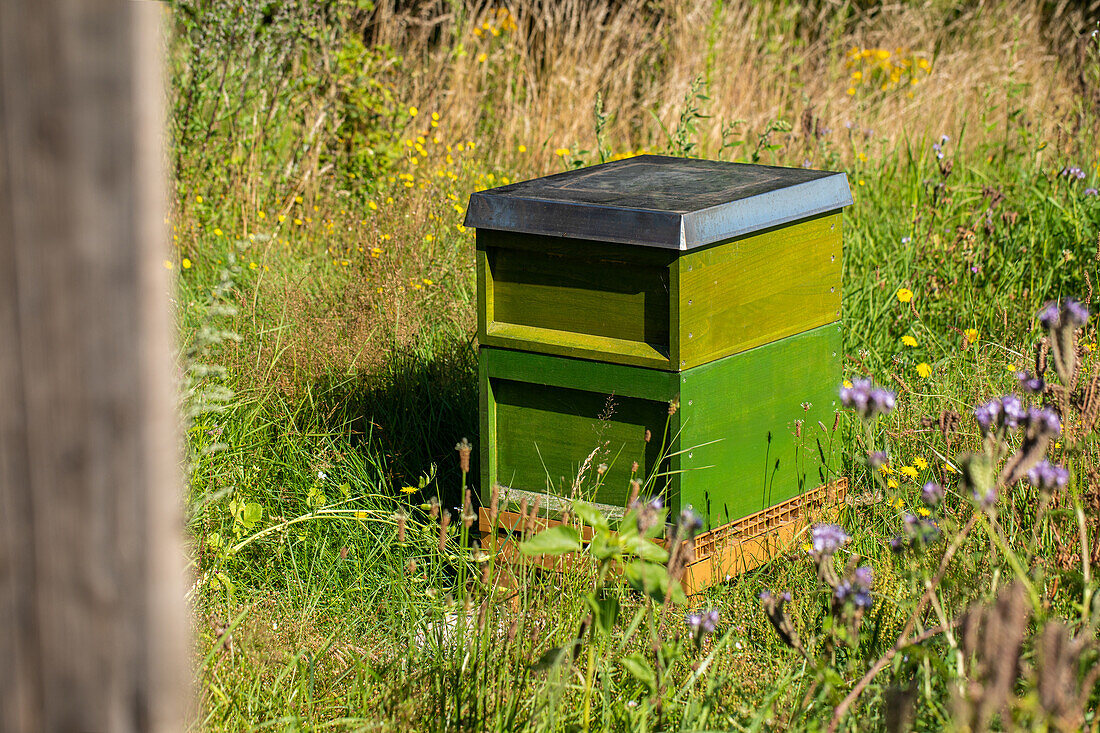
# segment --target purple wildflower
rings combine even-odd
[[[1091,187],[1084,189],[1083,194],[1086,196],[1096,196],[1098,193],[1098,189]]]
[[[1085,172],[1080,167],[1074,166],[1069,166],[1064,168],[1060,171],[1059,175],[1070,179],[1083,180],[1086,176]]]
[[[910,243],[911,239],[909,236],[903,236],[901,239],[901,244],[905,245]]]
[[[896,404],[896,395],[892,392],[882,388],[873,388],[870,378],[854,379],[851,387],[842,386],[839,393],[842,404],[856,412],[862,419],[871,419],[877,415],[889,414],[894,408]]]
[[[871,590],[873,585],[873,571],[870,566],[864,565],[851,572],[848,576],[836,583],[833,592],[834,611],[838,610],[849,601],[858,609],[868,609],[872,604]]]
[[[1088,320],[1089,314],[1087,307],[1083,304],[1071,298],[1067,298],[1063,302],[1062,318],[1070,327],[1077,328],[1083,327]]]
[[[976,407],[973,412],[975,418],[984,435],[1002,427],[1013,430],[1019,427],[1027,418],[1027,413],[1020,399],[1015,394],[1009,394]]]
[[[976,489],[972,490],[972,500],[984,509],[992,507],[996,503],[998,496],[996,487],[991,487],[982,494]]]
[[[658,524],[662,517],[663,502],[659,495],[646,504],[636,499],[630,506],[630,510],[637,512],[636,525],[639,533],[645,535]]]
[[[942,486],[935,481],[929,481],[924,484],[921,490],[921,498],[924,503],[930,507],[936,507],[943,500],[945,492]]]
[[[836,524],[815,524],[811,530],[811,539],[812,553],[818,557],[829,557],[850,541],[850,537],[843,528]]]
[[[703,520],[690,509],[685,509],[681,511],[679,522],[680,526],[686,529],[689,533],[693,534],[703,527]]]
[[[867,459],[870,466],[874,468],[878,468],[883,465],[887,464],[889,460],[887,453],[884,451],[872,451],[867,454]]]
[[[1022,403],[1018,397],[1012,393],[1001,398],[1002,420],[1006,428],[1013,429],[1019,427],[1020,423],[1026,419],[1027,414]]]
[[[710,610],[700,613],[696,613],[688,614],[685,618],[686,625],[691,629],[693,640],[698,647],[709,634],[713,633],[719,620],[719,612],[716,610]]]
[[[1059,415],[1054,411],[1048,408],[1031,407],[1027,411],[1026,420],[1027,425],[1039,433],[1045,433],[1055,436],[1060,435],[1062,427]]]
[[[1050,301],[1042,308],[1038,314],[1038,319],[1043,327],[1051,331],[1060,324],[1060,310],[1056,302]]]
[[[929,545],[937,541],[941,535],[940,529],[935,522],[906,512],[903,516],[903,528],[902,543],[906,546],[912,546],[921,547]]]
[[[1026,371],[1017,371],[1015,375],[1022,392],[1032,394],[1038,394],[1042,392],[1044,388],[1044,380],[1039,376],[1034,376]]]
[[[1050,492],[1056,489],[1064,488],[1068,485],[1069,475],[1067,469],[1062,466],[1054,464],[1044,459],[1034,466],[1027,474],[1028,481],[1034,486],[1044,492]]]
[[[989,402],[979,406],[974,409],[974,416],[979,425],[983,434],[989,434],[1000,421],[1001,409],[1001,404],[999,400],[993,400]]]

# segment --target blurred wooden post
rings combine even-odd
[[[0,5],[0,731],[134,731],[183,729],[188,673],[180,523],[180,489],[172,379],[169,274],[162,264],[165,256],[161,10],[158,4],[123,0],[1,0]]]

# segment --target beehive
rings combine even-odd
[[[690,506],[712,530],[795,498],[829,481],[832,469],[832,435],[839,364],[843,209],[852,199],[843,173],[654,156],[642,156],[474,193],[464,223],[476,228],[481,402],[481,490],[485,502],[493,485],[505,487],[508,502],[539,496],[553,514],[578,492],[614,517],[622,513],[635,460],[639,475],[658,475],[650,490],[660,492],[673,512]]]

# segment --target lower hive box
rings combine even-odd
[[[688,507],[704,520],[703,532],[713,532],[768,509],[793,502],[835,480],[837,391],[831,375],[839,374],[840,330],[835,322],[679,372],[488,347],[480,349],[482,501],[488,503],[493,485],[501,487],[502,511],[536,499],[552,518],[577,498],[594,503],[613,520],[622,516],[630,494],[632,476],[656,478],[647,484],[646,497],[660,495],[673,516]]]

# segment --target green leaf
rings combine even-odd
[[[609,532],[598,532],[593,537],[588,547],[589,553],[596,559],[602,561],[614,557],[616,557],[620,554],[619,543]]]
[[[576,502],[573,506],[574,513],[586,524],[595,529],[609,530],[610,526],[605,515],[592,505],[582,502]]]
[[[636,534],[623,538],[624,544],[626,549],[640,558],[649,562],[663,564],[667,562],[669,558],[668,552],[663,548],[650,540]]]
[[[246,527],[250,528],[256,524],[262,517],[263,513],[262,505],[252,502],[247,504],[244,508],[242,516],[242,522]]]
[[[624,572],[625,577],[634,589],[645,593],[658,602],[665,602],[666,596],[672,601],[678,603],[686,603],[686,597],[680,585],[670,580],[666,567],[644,561],[636,561],[626,566]]]
[[[656,676],[648,662],[644,659],[640,653],[635,652],[620,659],[620,663],[631,675],[644,684],[652,691],[656,685]]]
[[[571,526],[559,525],[546,530],[519,545],[520,551],[524,554],[530,556],[546,555],[555,556],[581,550],[580,534]]]

